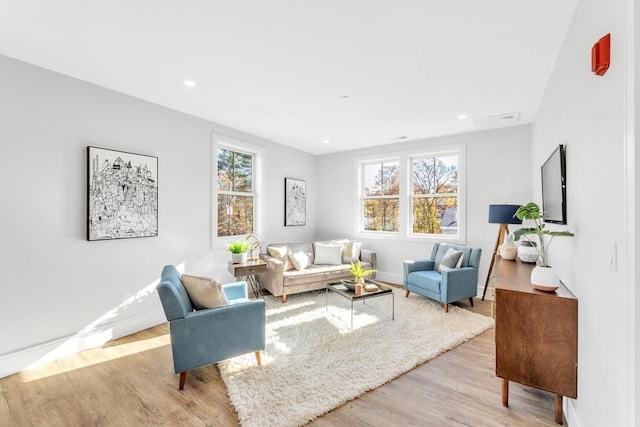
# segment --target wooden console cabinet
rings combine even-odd
[[[496,375],[502,379],[502,404],[508,407],[508,396],[509,380],[551,392],[555,394],[555,422],[562,425],[562,396],[577,398],[577,338],[578,302],[575,296],[563,285],[555,292],[544,292],[536,290],[530,282],[530,275],[533,265],[515,261],[503,260],[497,255],[494,281],[496,312],[495,323]]]

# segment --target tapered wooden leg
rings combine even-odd
[[[405,297],[408,297],[410,293],[410,291],[408,290],[406,290],[405,295]]]
[[[179,390],[183,390],[187,377],[187,373],[186,371],[180,373],[179,386]]]
[[[563,408],[563,397],[560,395],[555,395],[554,399],[555,415],[555,422],[558,424],[562,425],[563,423],[563,416],[562,412]]]
[[[503,378],[502,381],[502,402],[503,406],[508,407],[509,384],[509,380]]]
[[[258,366],[262,365],[261,364],[261,353],[260,351],[256,351],[255,354],[256,361]]]
[[[469,298],[469,300],[471,307],[475,307],[474,306],[473,298]]]
[[[444,304],[444,309],[445,313],[448,313],[449,309],[449,304],[447,303]]]
[[[282,303],[286,303],[287,301],[287,295],[285,294],[284,293],[281,297],[281,299]]]

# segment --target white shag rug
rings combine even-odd
[[[391,320],[391,296],[387,295],[355,303],[354,328],[350,331],[350,302],[331,291],[328,295],[328,309],[325,308],[325,290],[288,296],[286,305],[272,295],[266,296],[266,350],[262,353],[262,366],[257,366],[253,353],[234,358],[218,364],[231,401],[236,409],[242,426],[295,426],[302,425],[360,395],[384,384],[423,363],[483,332],[493,326],[493,319],[450,305],[449,313],[444,313],[442,305],[413,293],[406,299],[403,289],[394,290],[395,308],[395,320]]]

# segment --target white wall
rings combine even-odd
[[[33,362],[70,353],[165,321],[154,287],[164,264],[176,264],[193,273],[209,275],[227,283],[233,278],[226,270],[229,254],[223,249],[211,249],[212,132],[220,133],[265,146],[264,224],[263,239],[289,241],[295,238],[310,240],[315,234],[315,156],[293,149],[5,57],[0,56],[0,377],[24,368]],[[159,160],[159,237],[91,242],[86,241],[87,201],[87,170],[86,149],[90,145],[157,156]],[[284,228],[284,176],[306,179],[309,191],[307,226]],[[133,297],[122,304],[122,293],[130,293]]]
[[[488,224],[488,205],[493,204],[510,203],[517,204],[529,202],[531,195],[531,177],[529,173],[531,166],[531,127],[526,125],[485,131],[376,147],[360,150],[325,155],[318,157],[317,172],[322,179],[318,196],[318,216],[317,225],[319,238],[326,239],[343,236],[355,237],[357,232],[355,213],[358,212],[356,159],[362,156],[403,151],[420,147],[464,143],[466,147],[466,215],[467,223],[466,244],[484,249],[479,274],[479,291],[481,295],[486,279],[488,267],[498,231],[498,224]],[[402,278],[402,259],[429,258],[433,243],[383,239],[360,239],[364,242],[363,248],[376,250],[378,257],[378,278],[401,284]]]
[[[636,268],[629,256],[635,236],[629,234],[629,224],[633,224],[635,207],[626,195],[635,179],[628,179],[627,148],[625,121],[628,83],[634,76],[626,76],[625,37],[625,1],[580,1],[541,104],[533,128],[533,164],[540,165],[558,143],[567,144],[567,180],[568,228],[576,233],[575,238],[557,239],[551,247],[550,260],[562,279],[579,299],[579,334],[578,399],[569,401],[567,415],[570,426],[633,426],[638,424],[634,411],[634,372],[635,358],[633,329],[636,311],[632,270]],[[590,73],[591,46],[606,33],[611,33],[611,66],[603,77]],[[617,269],[609,264],[617,245]],[[540,200],[540,188],[534,184],[533,190],[536,200]],[[538,169],[533,168],[533,183],[537,182]]]

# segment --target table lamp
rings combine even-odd
[[[490,279],[498,248],[504,241],[505,237],[509,233],[508,224],[521,224],[523,221],[513,216],[520,206],[521,205],[503,204],[496,204],[492,205],[489,205],[489,218],[488,222],[498,224],[500,225],[495,245],[491,259],[488,273],[482,296],[482,301],[484,301],[486,292]]]

